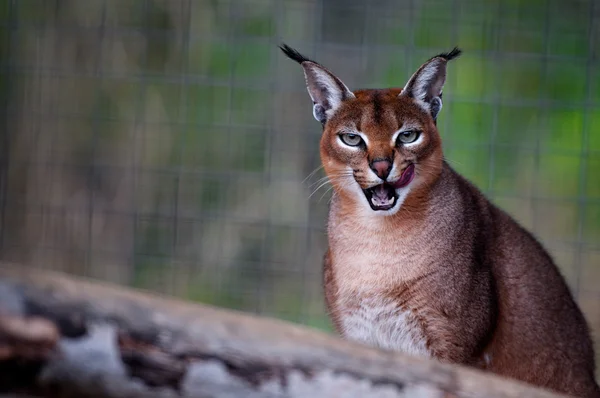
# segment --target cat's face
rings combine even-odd
[[[354,97],[343,102],[332,117],[327,120],[321,140],[321,158],[325,171],[337,194],[343,196],[365,210],[388,216],[398,211],[411,189],[418,185],[428,185],[439,175],[442,165],[441,139],[431,115],[409,97],[399,96],[401,89],[387,89],[385,90],[362,90],[354,92]]]
[[[443,162],[441,141],[435,122],[442,105],[442,90],[445,80],[447,62],[461,54],[458,49],[431,58],[417,70],[402,89],[364,90],[350,91],[342,81],[323,66],[305,57],[286,45],[281,47],[285,54],[303,66],[308,91],[313,103],[313,115],[324,127],[320,148],[322,163],[337,195],[357,206],[359,211],[365,210],[374,214],[391,215],[396,213],[412,190],[432,184],[440,174]]]

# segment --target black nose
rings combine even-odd
[[[383,180],[386,180],[392,168],[392,164],[389,160],[385,159],[379,159],[373,161],[370,166],[377,176]]]

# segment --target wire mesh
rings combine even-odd
[[[276,46],[282,39],[333,70],[352,88],[401,86],[425,58],[458,45],[466,52],[449,70],[444,107],[439,122],[448,161],[539,238],[555,258],[596,334],[600,338],[600,6],[594,0],[421,0],[367,2],[334,0],[50,0],[1,0],[0,5],[2,123],[0,185],[1,228],[0,255],[3,260],[36,265],[175,295],[180,297],[282,318],[329,330],[321,293],[321,262],[325,247],[325,222],[330,191],[320,185],[318,144],[321,127],[314,121],[300,68],[281,55]]]

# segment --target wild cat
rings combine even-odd
[[[308,92],[313,103],[313,115],[323,126],[320,150],[322,164],[334,190],[328,217],[328,248],[324,260],[324,285],[327,307],[337,331],[345,338],[374,346],[452,363],[466,364],[543,387],[581,397],[600,397],[600,390],[594,378],[595,364],[593,347],[586,322],[553,260],[537,240],[506,213],[494,205],[472,184],[456,172],[445,162],[436,119],[442,107],[442,90],[445,82],[447,62],[461,54],[459,48],[430,58],[409,79],[403,88],[350,90],[342,81],[323,66],[286,45],[281,45],[283,52],[303,67]]]

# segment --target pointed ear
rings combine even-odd
[[[279,47],[289,58],[299,63],[303,68],[308,92],[313,102],[313,114],[316,119],[324,125],[328,119],[332,116],[339,107],[343,101],[355,97],[343,82],[324,67],[316,62],[307,58],[294,49],[284,44]]]
[[[459,56],[462,51],[455,47],[452,51],[435,56],[430,59],[417,70],[409,80],[400,94],[400,96],[407,96],[412,98],[428,112],[429,112],[435,121],[442,107],[442,92],[446,77],[446,68],[447,62]]]

